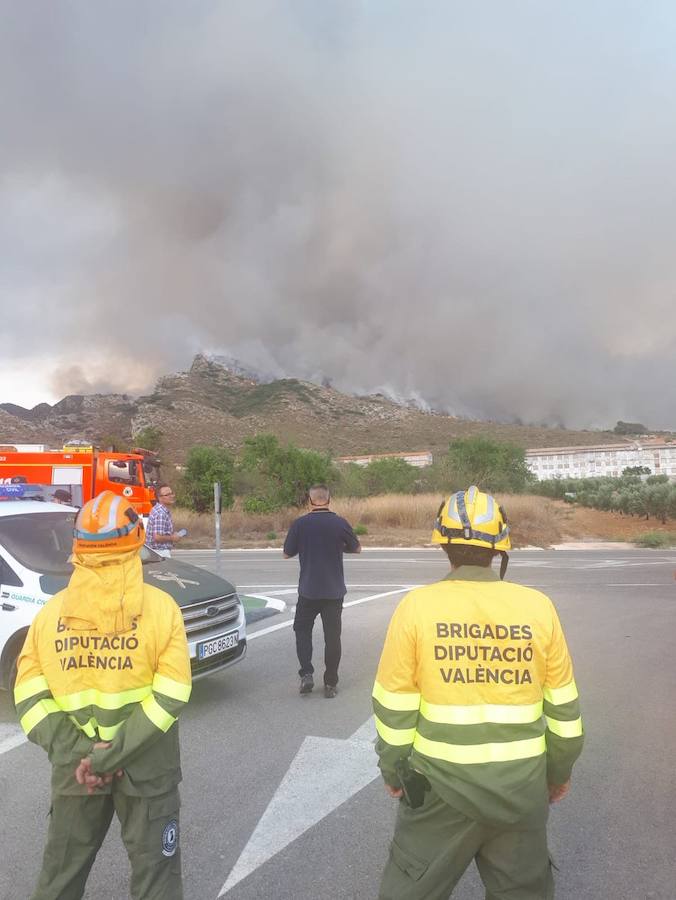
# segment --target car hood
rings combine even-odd
[[[143,568],[144,582],[163,590],[172,596],[181,607],[196,602],[224,596],[234,593],[235,589],[232,583],[221,577],[204,569],[173,559],[164,559],[158,562],[144,563]],[[54,594],[67,586],[71,573],[57,576],[51,575],[40,576],[40,586],[45,593]]]

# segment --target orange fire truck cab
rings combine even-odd
[[[151,453],[143,452],[120,453],[101,451],[90,444],[74,442],[58,450],[47,449],[42,445],[0,444],[0,485],[18,484],[45,485],[64,488],[72,499],[73,504],[80,506],[106,489],[126,497],[140,515],[148,515],[152,507],[154,498],[153,483],[157,481],[158,463]]]

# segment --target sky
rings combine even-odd
[[[672,388],[676,351],[676,5],[658,0],[531,0],[363,0],[212,0],[99,0],[95,3],[0,0],[0,308],[3,355],[0,401],[30,406],[74,393],[148,391],[160,375],[187,368],[196,352],[227,354],[272,375],[319,380],[356,394],[383,391],[462,416],[583,427],[611,426],[619,419],[676,429]]]

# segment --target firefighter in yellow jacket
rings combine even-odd
[[[474,858],[486,890],[486,900],[549,900],[555,895],[545,832],[549,804],[562,798],[568,791],[573,763],[582,750],[583,730],[571,661],[556,610],[548,597],[535,590],[503,581],[511,542],[504,512],[491,496],[473,487],[455,494],[440,507],[432,539],[448,553],[452,572],[440,582],[412,590],[397,607],[389,627],[373,692],[379,763],[389,794],[401,798],[390,856],[381,883],[379,900],[445,900]],[[498,554],[502,557],[500,577],[491,569],[491,559]]]
[[[192,692],[189,656],[181,611],[169,595],[144,583],[139,552],[144,540],[143,524],[124,498],[106,491],[82,507],[75,524],[73,554],[74,571],[67,588],[50,599],[32,623],[19,661],[15,700],[21,724],[29,739],[47,750],[52,767],[52,807],[42,871],[32,900],[74,900],[83,896],[87,876],[116,812],[131,865],[131,896],[136,900],[178,900],[182,895],[179,837],[179,783],[181,779],[177,717]],[[110,887],[117,896],[119,884]]]

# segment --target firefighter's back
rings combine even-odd
[[[381,900],[412,900],[447,896],[470,862],[475,858],[489,897],[516,900],[543,900],[554,895],[545,833],[549,799],[565,795],[572,767],[582,747],[582,725],[571,661],[556,611],[546,594],[503,580],[511,544],[505,514],[493,498],[473,487],[441,504],[432,540],[444,546],[452,571],[445,580],[411,591],[397,607],[389,627],[373,690],[379,764],[390,795],[399,796],[403,786],[411,803],[423,779],[428,789],[419,810],[401,802],[389,861],[381,884]],[[503,556],[499,577],[490,564],[496,554]],[[417,789],[411,794],[407,781]]]

